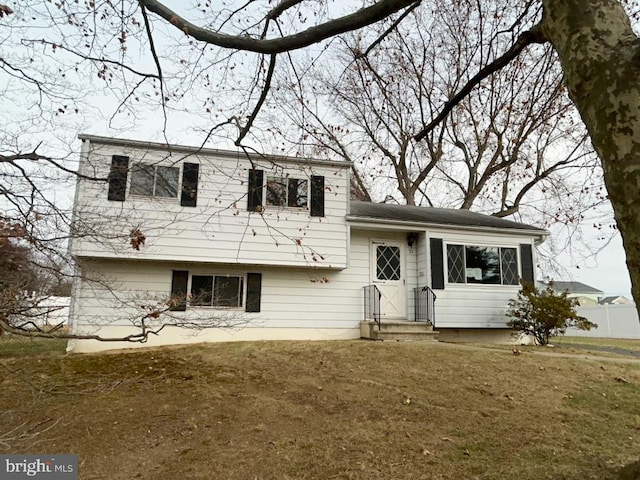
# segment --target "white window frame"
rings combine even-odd
[[[460,242],[451,241],[453,242],[445,242],[445,275],[447,285],[456,286],[489,287],[520,287],[519,280],[522,278],[520,252],[518,246],[511,245],[487,244]],[[497,248],[498,250],[500,273],[500,283],[467,282],[466,251],[466,247],[493,248]],[[449,272],[449,247],[452,246],[462,246],[464,254],[463,261],[463,274],[464,282],[451,282]],[[515,258],[518,282],[516,283],[504,283],[502,263],[502,249],[508,249],[515,250]]]
[[[178,199],[181,187],[180,183],[181,169],[179,166],[165,165],[160,165],[149,163],[138,162],[133,164],[130,170],[131,172],[130,176],[131,178],[129,188],[129,195],[137,197],[172,200],[173,199]],[[165,195],[157,195],[157,189],[158,169],[160,168],[165,168],[177,171],[176,174],[175,194],[171,196]],[[142,167],[143,168],[153,168],[154,171],[153,176],[153,190],[151,195],[144,193],[136,192],[134,184],[135,180],[136,170]]]
[[[241,274],[214,272],[193,273],[189,272],[188,286],[187,305],[190,308],[197,308],[223,310],[240,310],[245,308],[246,300],[246,293],[247,283],[246,274]],[[213,305],[216,277],[223,278],[238,278],[240,282],[239,300],[239,304],[235,305]],[[193,277],[212,277],[212,301],[210,305],[193,304],[192,299]]]
[[[268,208],[283,208],[298,210],[306,210],[310,209],[310,204],[309,206],[311,190],[310,192],[310,179],[306,178],[284,175],[271,174],[267,173],[265,176],[264,193],[263,205]],[[290,205],[289,192],[289,182],[293,180],[303,182],[306,184],[306,195],[305,197],[306,201],[304,205]],[[285,183],[285,204],[269,203],[269,181],[277,181]]]

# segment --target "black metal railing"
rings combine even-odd
[[[415,321],[418,322],[427,322],[434,326],[435,326],[435,305],[436,295],[430,287],[425,286],[423,287],[418,287],[414,288]]]
[[[373,320],[377,325],[380,331],[380,320],[381,322],[380,305],[381,293],[376,285],[368,285],[364,287],[364,321]]]

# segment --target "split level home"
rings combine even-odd
[[[372,338],[429,338],[435,327],[441,339],[509,339],[504,313],[509,299],[516,297],[520,279],[535,280],[535,247],[548,236],[544,229],[468,211],[358,202],[350,200],[350,164],[342,161],[271,156],[81,135],[82,146],[73,216],[73,240],[69,248],[78,266],[70,308],[70,329],[77,334],[116,339],[151,331],[146,345],[217,341],[306,339],[310,340]],[[67,349],[78,352],[137,346],[122,342],[72,341]]]

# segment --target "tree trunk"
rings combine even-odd
[[[631,28],[629,19],[618,0],[544,0],[544,15],[542,23],[542,31],[558,52],[569,94],[576,106],[589,132],[593,145],[601,160],[604,172],[605,183],[623,241],[632,284],[632,295],[640,308],[640,41]]]

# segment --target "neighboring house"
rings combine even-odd
[[[564,281],[553,281],[546,285],[552,286],[553,290],[559,293],[568,292],[568,298],[577,298],[579,306],[584,306],[597,305],[604,296],[604,292],[595,288],[580,282]]]
[[[39,329],[49,330],[53,328],[57,330],[66,327],[69,317],[69,311],[70,297],[65,297],[40,295],[34,292],[32,296],[26,299],[25,303],[21,309],[19,314],[14,318],[15,324],[28,330],[32,328]]]
[[[289,339],[354,339],[362,335],[373,337],[380,326],[398,325],[402,334],[407,325],[435,325],[442,338],[451,339],[482,335],[507,339],[505,310],[508,300],[517,296],[520,278],[535,279],[535,246],[549,234],[543,229],[468,211],[367,203],[350,201],[350,163],[321,160],[257,155],[80,135],[83,144],[79,172],[89,178],[109,178],[108,184],[79,178],[74,207],[74,239],[69,249],[79,265],[71,303],[70,324],[74,333],[119,337],[135,332],[141,317],[148,314],[148,320],[183,325],[167,327],[157,336],[150,336],[149,345],[210,341]],[[134,346],[121,342],[71,341],[69,350],[86,351]],[[171,309],[156,319],[156,310],[172,298]],[[191,327],[219,323],[219,328],[199,330]]]
[[[618,305],[627,305],[632,303],[627,297],[623,296],[609,296],[602,298],[598,303],[601,305],[609,305],[613,304]]]

